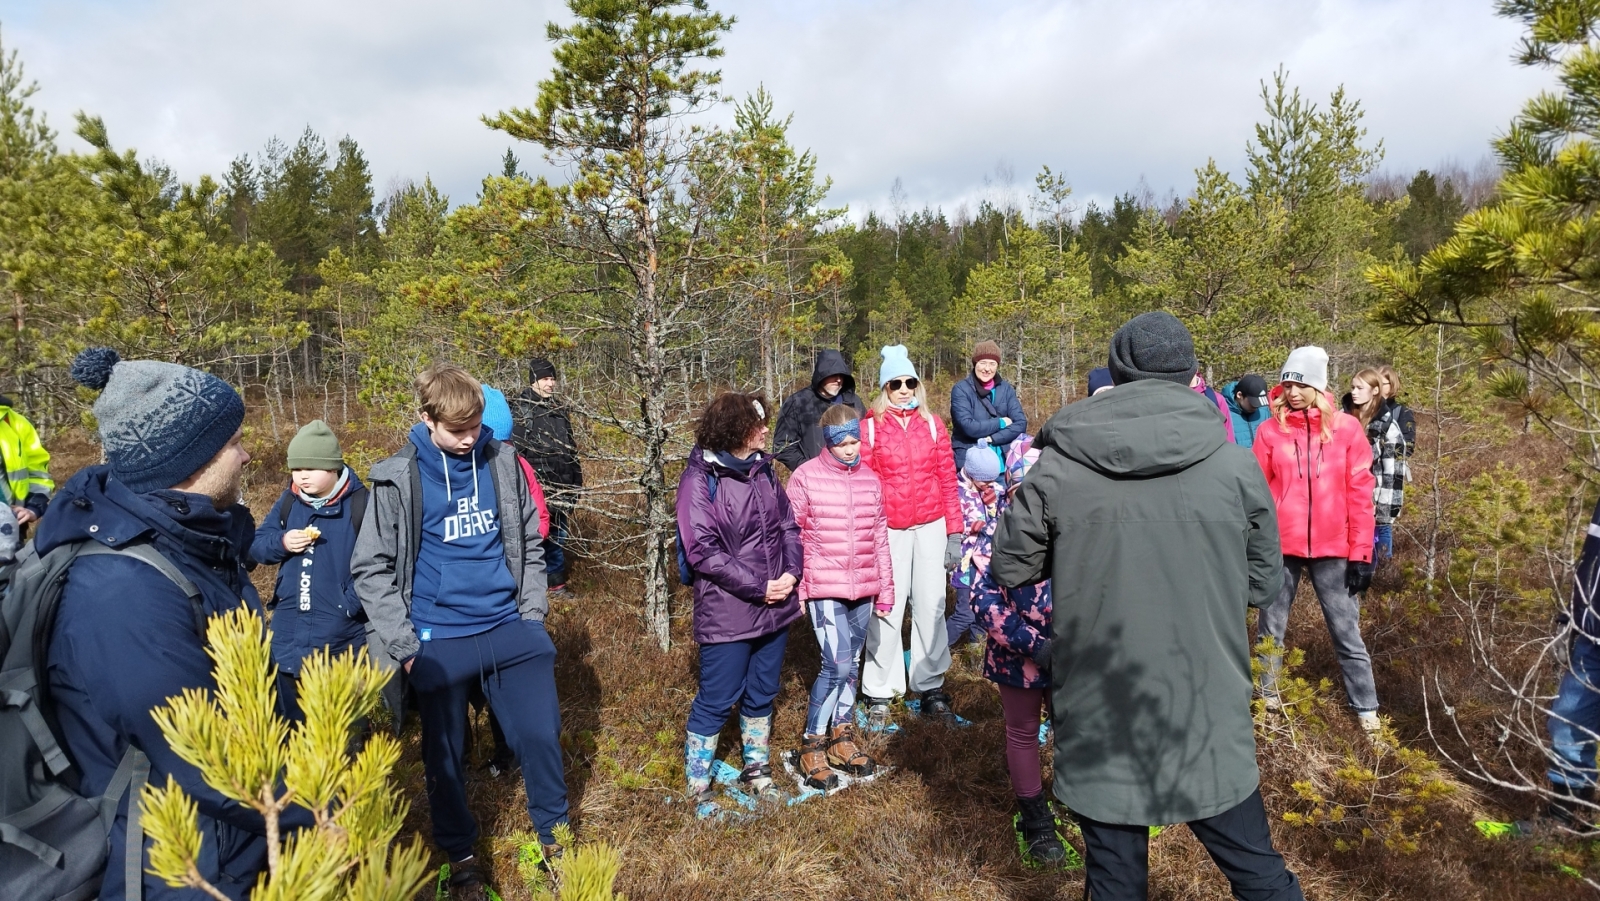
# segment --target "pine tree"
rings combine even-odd
[[[579,263],[592,263],[599,277],[590,288],[589,327],[616,340],[624,368],[626,393],[594,414],[637,444],[628,468],[638,487],[639,509],[629,516],[641,529],[646,623],[662,648],[670,644],[668,600],[675,516],[666,470],[677,415],[669,407],[668,378],[690,359],[699,357],[717,292],[703,290],[715,252],[703,239],[730,175],[726,161],[707,154],[717,144],[685,120],[716,100],[720,72],[695,67],[723,55],[717,37],[731,27],[733,20],[709,11],[704,0],[568,0],[573,24],[548,26],[557,68],[541,85],[534,109],[512,109],[484,119],[492,127],[543,146],[552,164],[577,170],[567,185],[537,184],[551,250]]]

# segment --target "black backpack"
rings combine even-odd
[[[92,540],[59,546],[41,558],[30,541],[16,564],[0,576],[0,684],[0,833],[0,898],[46,901],[75,901],[97,897],[108,855],[107,839],[122,797],[130,795],[125,861],[126,899],[137,901],[142,895],[143,836],[137,798],[148,778],[150,765],[146,755],[130,745],[101,797],[84,797],[79,790],[80,774],[62,746],[45,677],[48,646],[68,569],[79,556],[122,555],[146,563],[184,590],[191,604],[198,635],[205,634],[199,589],[148,542],[112,549]]]

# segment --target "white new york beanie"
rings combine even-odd
[[[1327,389],[1328,354],[1323,348],[1316,346],[1302,346],[1291,351],[1281,371],[1280,382],[1295,382],[1311,386],[1323,391]]]

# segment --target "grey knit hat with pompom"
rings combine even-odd
[[[93,405],[100,439],[113,477],[138,494],[176,486],[206,465],[231,439],[244,420],[244,403],[236,390],[215,375],[181,365],[157,361],[122,361],[114,349],[96,346],[78,353],[69,373],[77,383],[102,392]]]

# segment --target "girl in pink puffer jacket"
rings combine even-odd
[[[837,770],[856,776],[871,775],[876,764],[855,745],[852,720],[860,658],[871,613],[886,615],[893,609],[894,589],[883,489],[877,475],[860,461],[860,419],[851,406],[837,403],[822,414],[821,423],[826,451],[795,469],[786,490],[803,543],[803,575],[798,588],[821,648],[823,666],[812,687],[799,765],[810,787],[827,792],[838,784]]]

